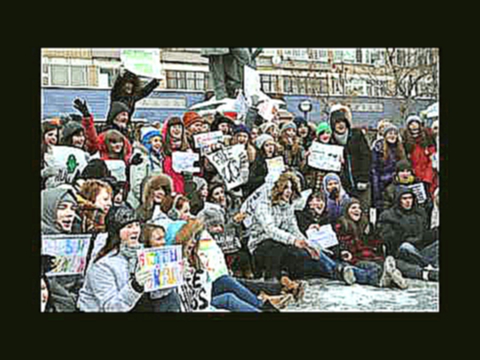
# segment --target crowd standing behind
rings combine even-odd
[[[177,288],[147,292],[144,288],[148,273],[138,267],[136,253],[139,249],[181,244],[185,263],[185,273],[209,269],[199,257],[199,244],[208,237],[223,253],[228,275],[210,276],[210,310],[245,311],[278,311],[292,301],[301,301],[305,287],[304,278],[323,277],[353,283],[402,289],[408,288],[408,278],[439,281],[439,200],[438,121],[431,131],[416,114],[408,116],[402,130],[384,118],[378,124],[377,138],[370,145],[363,131],[355,127],[349,107],[338,104],[330,109],[329,121],[313,124],[300,117],[277,117],[267,122],[257,113],[252,128],[221,113],[204,117],[190,110],[181,117],[170,117],[161,124],[146,125],[135,133],[132,121],[136,102],[149,95],[158,84],[157,79],[142,88],[136,75],[124,70],[115,83],[105,126],[98,132],[86,101],[77,98],[72,105],[80,114],[43,120],[41,130],[41,234],[46,235],[91,234],[94,244],[101,234],[106,234],[105,242],[92,245],[85,275],[45,276],[57,264],[53,257],[42,256],[41,289],[42,312],[187,311],[181,304],[181,293]],[[207,155],[234,145],[241,145],[248,158],[248,180],[231,189]],[[340,171],[320,170],[309,163],[310,149],[314,142],[324,145],[336,145],[343,148]],[[75,163],[67,165],[67,173],[74,177],[60,177],[58,165],[52,165],[52,157],[59,146],[74,148],[86,159],[86,166],[75,173]],[[199,154],[198,172],[175,171],[173,156],[176,151]],[[339,243],[328,249],[311,245],[308,233],[331,227]],[[201,150],[195,144],[195,135],[220,130],[224,140]],[[267,162],[278,157],[283,160],[284,172],[273,177]],[[249,197],[262,193],[253,211],[242,211],[242,206]],[[312,190],[302,208],[296,206],[304,190]],[[413,190],[416,185],[424,186],[424,196]],[[376,218],[371,218],[371,208],[375,208]]]

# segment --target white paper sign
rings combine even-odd
[[[307,238],[309,243],[314,247],[318,249],[327,249],[338,244],[338,239],[330,224],[326,225],[320,226],[320,230],[312,229],[306,231]]]
[[[199,161],[199,154],[192,152],[186,152],[174,151],[172,154],[172,162],[173,170],[178,173],[184,172],[188,172],[195,173],[200,171],[200,168],[194,166],[194,162]]]
[[[243,221],[244,224],[247,228],[251,226],[252,222],[252,218],[255,212],[257,205],[261,202],[267,200],[269,193],[268,188],[269,190],[269,184],[265,183],[253,192],[243,203],[240,209],[240,212],[247,214],[247,215]]]
[[[235,99],[234,107],[237,112],[237,119],[240,120],[245,118],[248,111],[248,104],[243,94],[243,93],[240,92],[237,96],[236,101]]]
[[[71,183],[77,174],[81,172],[86,166],[89,159],[88,153],[78,148],[67,146],[52,146],[51,151],[46,153],[44,159],[45,159],[46,167],[58,168],[58,172],[55,176],[56,182],[61,183]]]
[[[268,174],[270,175],[269,180],[274,182],[277,181],[281,174],[285,171],[285,167],[284,160],[282,156],[281,156],[270,159],[266,159]]]
[[[224,139],[224,135],[223,135],[222,131],[216,131],[212,132],[198,134],[193,136],[196,148],[199,149],[201,154],[205,154],[206,149],[210,147],[211,145],[222,144]]]
[[[126,166],[124,161],[122,160],[105,160],[106,165],[110,171],[112,176],[118,181],[127,181],[126,174]]]
[[[424,184],[422,183],[416,183],[418,184],[414,184],[407,187],[412,190],[416,196],[419,204],[423,204],[426,201],[427,197],[425,190]]]
[[[207,231],[203,231],[200,241],[198,251],[198,255],[202,263],[203,267],[207,272],[209,277],[209,281],[214,281],[220,277],[224,275],[228,275],[228,269],[225,260],[224,254],[218,245],[215,241]]]
[[[256,95],[258,96],[261,92],[261,88],[260,77],[257,71],[248,66],[244,65],[244,91],[247,101],[250,106],[252,105],[251,98]]]
[[[304,190],[306,191],[301,192],[301,197],[297,199],[292,202],[293,205],[295,210],[300,211],[304,209],[308,198],[312,192],[314,190],[310,189]]]
[[[275,118],[276,109],[273,103],[269,100],[262,102],[258,107],[258,113],[261,117],[267,121],[271,121]]]
[[[225,183],[228,191],[247,182],[249,174],[249,165],[247,153],[243,145],[239,144],[232,146],[223,148],[213,153],[206,155],[208,159],[213,165],[221,176]]]
[[[178,293],[181,300],[181,304],[182,312],[189,312],[208,311],[210,310],[211,296],[211,291],[212,283],[208,281],[207,271],[190,269],[184,272],[184,283],[177,289],[179,289]]]
[[[159,79],[164,77],[162,74],[160,60],[159,49],[121,49],[121,60],[125,68],[136,75]]]
[[[310,153],[308,160],[308,165],[314,168],[322,170],[339,172],[341,169],[341,160],[343,156],[343,147],[336,145],[328,145],[319,143],[314,141],[309,149]]]

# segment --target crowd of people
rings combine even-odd
[[[411,115],[406,118],[402,130],[384,118],[379,122],[377,136],[371,144],[362,130],[354,127],[350,107],[338,104],[331,107],[329,121],[314,124],[298,116],[277,114],[269,122],[257,113],[250,126],[217,112],[214,116],[203,116],[191,111],[164,120],[162,124],[147,125],[135,130],[132,120],[136,102],[149,95],[158,84],[155,79],[143,87],[134,74],[124,70],[115,83],[105,126],[97,128],[86,100],[76,99],[72,105],[78,114],[42,120],[41,137],[41,235],[93,234],[88,264],[84,274],[53,276],[46,275],[56,265],[53,256],[42,256],[41,287],[42,312],[116,312],[145,311],[149,312],[184,311],[177,287],[146,292],[145,286],[149,273],[138,266],[137,249],[181,245],[186,274],[207,268],[199,253],[199,239],[207,232],[223,253],[228,273],[217,277],[211,276],[210,310],[261,312],[281,310],[292,301],[301,301],[305,290],[305,279],[320,277],[338,280],[348,285],[356,284],[407,289],[409,279],[439,281],[439,142],[438,121],[428,128],[419,116]],[[248,180],[231,190],[206,155],[236,144],[242,145],[248,158]],[[340,172],[326,171],[309,166],[310,148],[314,142],[344,147]],[[67,162],[67,176],[61,177],[54,158],[58,146],[74,148],[85,156],[86,166],[77,172],[75,160]],[[309,242],[308,231],[331,225],[339,244],[328,248],[320,248]],[[176,172],[173,159],[175,151],[199,153],[198,172]],[[194,135],[221,130],[224,140],[201,151],[195,146]],[[240,211],[246,199],[268,183],[266,194],[250,214]],[[266,161],[281,156],[286,170],[272,181]],[[312,190],[301,210],[296,207],[296,202],[308,188]],[[112,159],[122,163],[120,174],[107,166]],[[414,184],[423,186],[425,196],[420,199]],[[99,234],[106,234],[102,243]]]

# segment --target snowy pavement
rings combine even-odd
[[[281,312],[395,312],[435,312],[439,311],[439,283],[408,279],[409,288],[405,290],[390,288],[380,288],[371,286],[355,284],[351,286],[346,285],[339,281],[335,281],[324,279],[314,279],[306,281],[308,284],[303,301],[299,303],[291,303]]]

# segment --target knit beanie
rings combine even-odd
[[[297,128],[298,128],[302,125],[308,126],[307,122],[304,117],[300,116],[296,116],[294,119],[294,122]]]
[[[240,124],[234,127],[233,133],[234,135],[240,133],[245,133],[249,135],[250,135],[250,130],[247,126],[243,124]]]
[[[261,150],[266,142],[268,141],[272,141],[273,142],[274,140],[272,136],[268,134],[262,134],[257,137],[255,141],[255,144],[258,150]]]
[[[203,118],[197,113],[192,111],[188,111],[190,112],[186,112],[183,116],[183,122],[185,127],[188,128],[188,127],[196,122],[204,122]]]
[[[276,124],[272,122],[266,122],[261,125],[260,126],[260,131],[264,134],[266,134],[271,127],[275,128],[275,130],[278,130],[278,128]]]
[[[111,173],[104,160],[98,159],[91,159],[87,164],[80,175],[80,179],[101,179],[106,178],[111,176]]]
[[[149,143],[151,139],[155,137],[160,137],[161,139],[161,132],[159,129],[152,127],[143,127],[141,130],[141,143],[150,150],[150,148],[151,144]]]
[[[406,121],[406,127],[408,128],[411,123],[414,122],[418,122],[420,126],[423,123],[421,119],[421,118],[415,115],[412,115],[408,117]]]
[[[409,161],[407,160],[401,160],[397,162],[395,169],[396,173],[403,172],[401,171],[410,170],[413,174],[413,169]]]
[[[43,134],[52,130],[54,130],[59,129],[61,125],[60,123],[60,119],[58,118],[52,118],[54,119],[49,119],[42,121],[41,125],[42,133]]]
[[[111,104],[111,106],[106,123],[108,124],[112,123],[115,118],[119,113],[124,112],[128,112],[129,114],[129,107],[125,104],[122,102],[116,101]]]
[[[323,132],[327,132],[331,134],[332,132],[330,125],[326,122],[320,122],[316,129],[316,134],[319,135],[323,133]]]
[[[192,180],[196,186],[196,191],[200,191],[202,188],[207,186],[208,185],[206,180],[202,178],[197,176],[193,176]]]
[[[387,124],[384,128],[383,134],[385,135],[390,131],[394,131],[398,136],[399,132],[398,127],[393,124],[389,123],[387,123]]]
[[[225,188],[224,183],[215,181],[210,183],[208,189],[209,196],[210,198],[213,193],[213,192],[216,188],[221,187]]]
[[[135,212],[130,206],[122,205],[118,207],[112,207],[107,215],[105,222],[106,228],[109,234],[114,236],[118,236],[121,229],[131,223],[139,221]]]
[[[63,129],[62,136],[62,144],[70,144],[72,136],[79,132],[84,130],[83,126],[78,122],[72,120],[66,123]]]
[[[297,127],[295,123],[293,122],[288,122],[284,124],[281,129],[281,132],[283,132],[289,129],[294,129],[296,132],[297,128]]]

